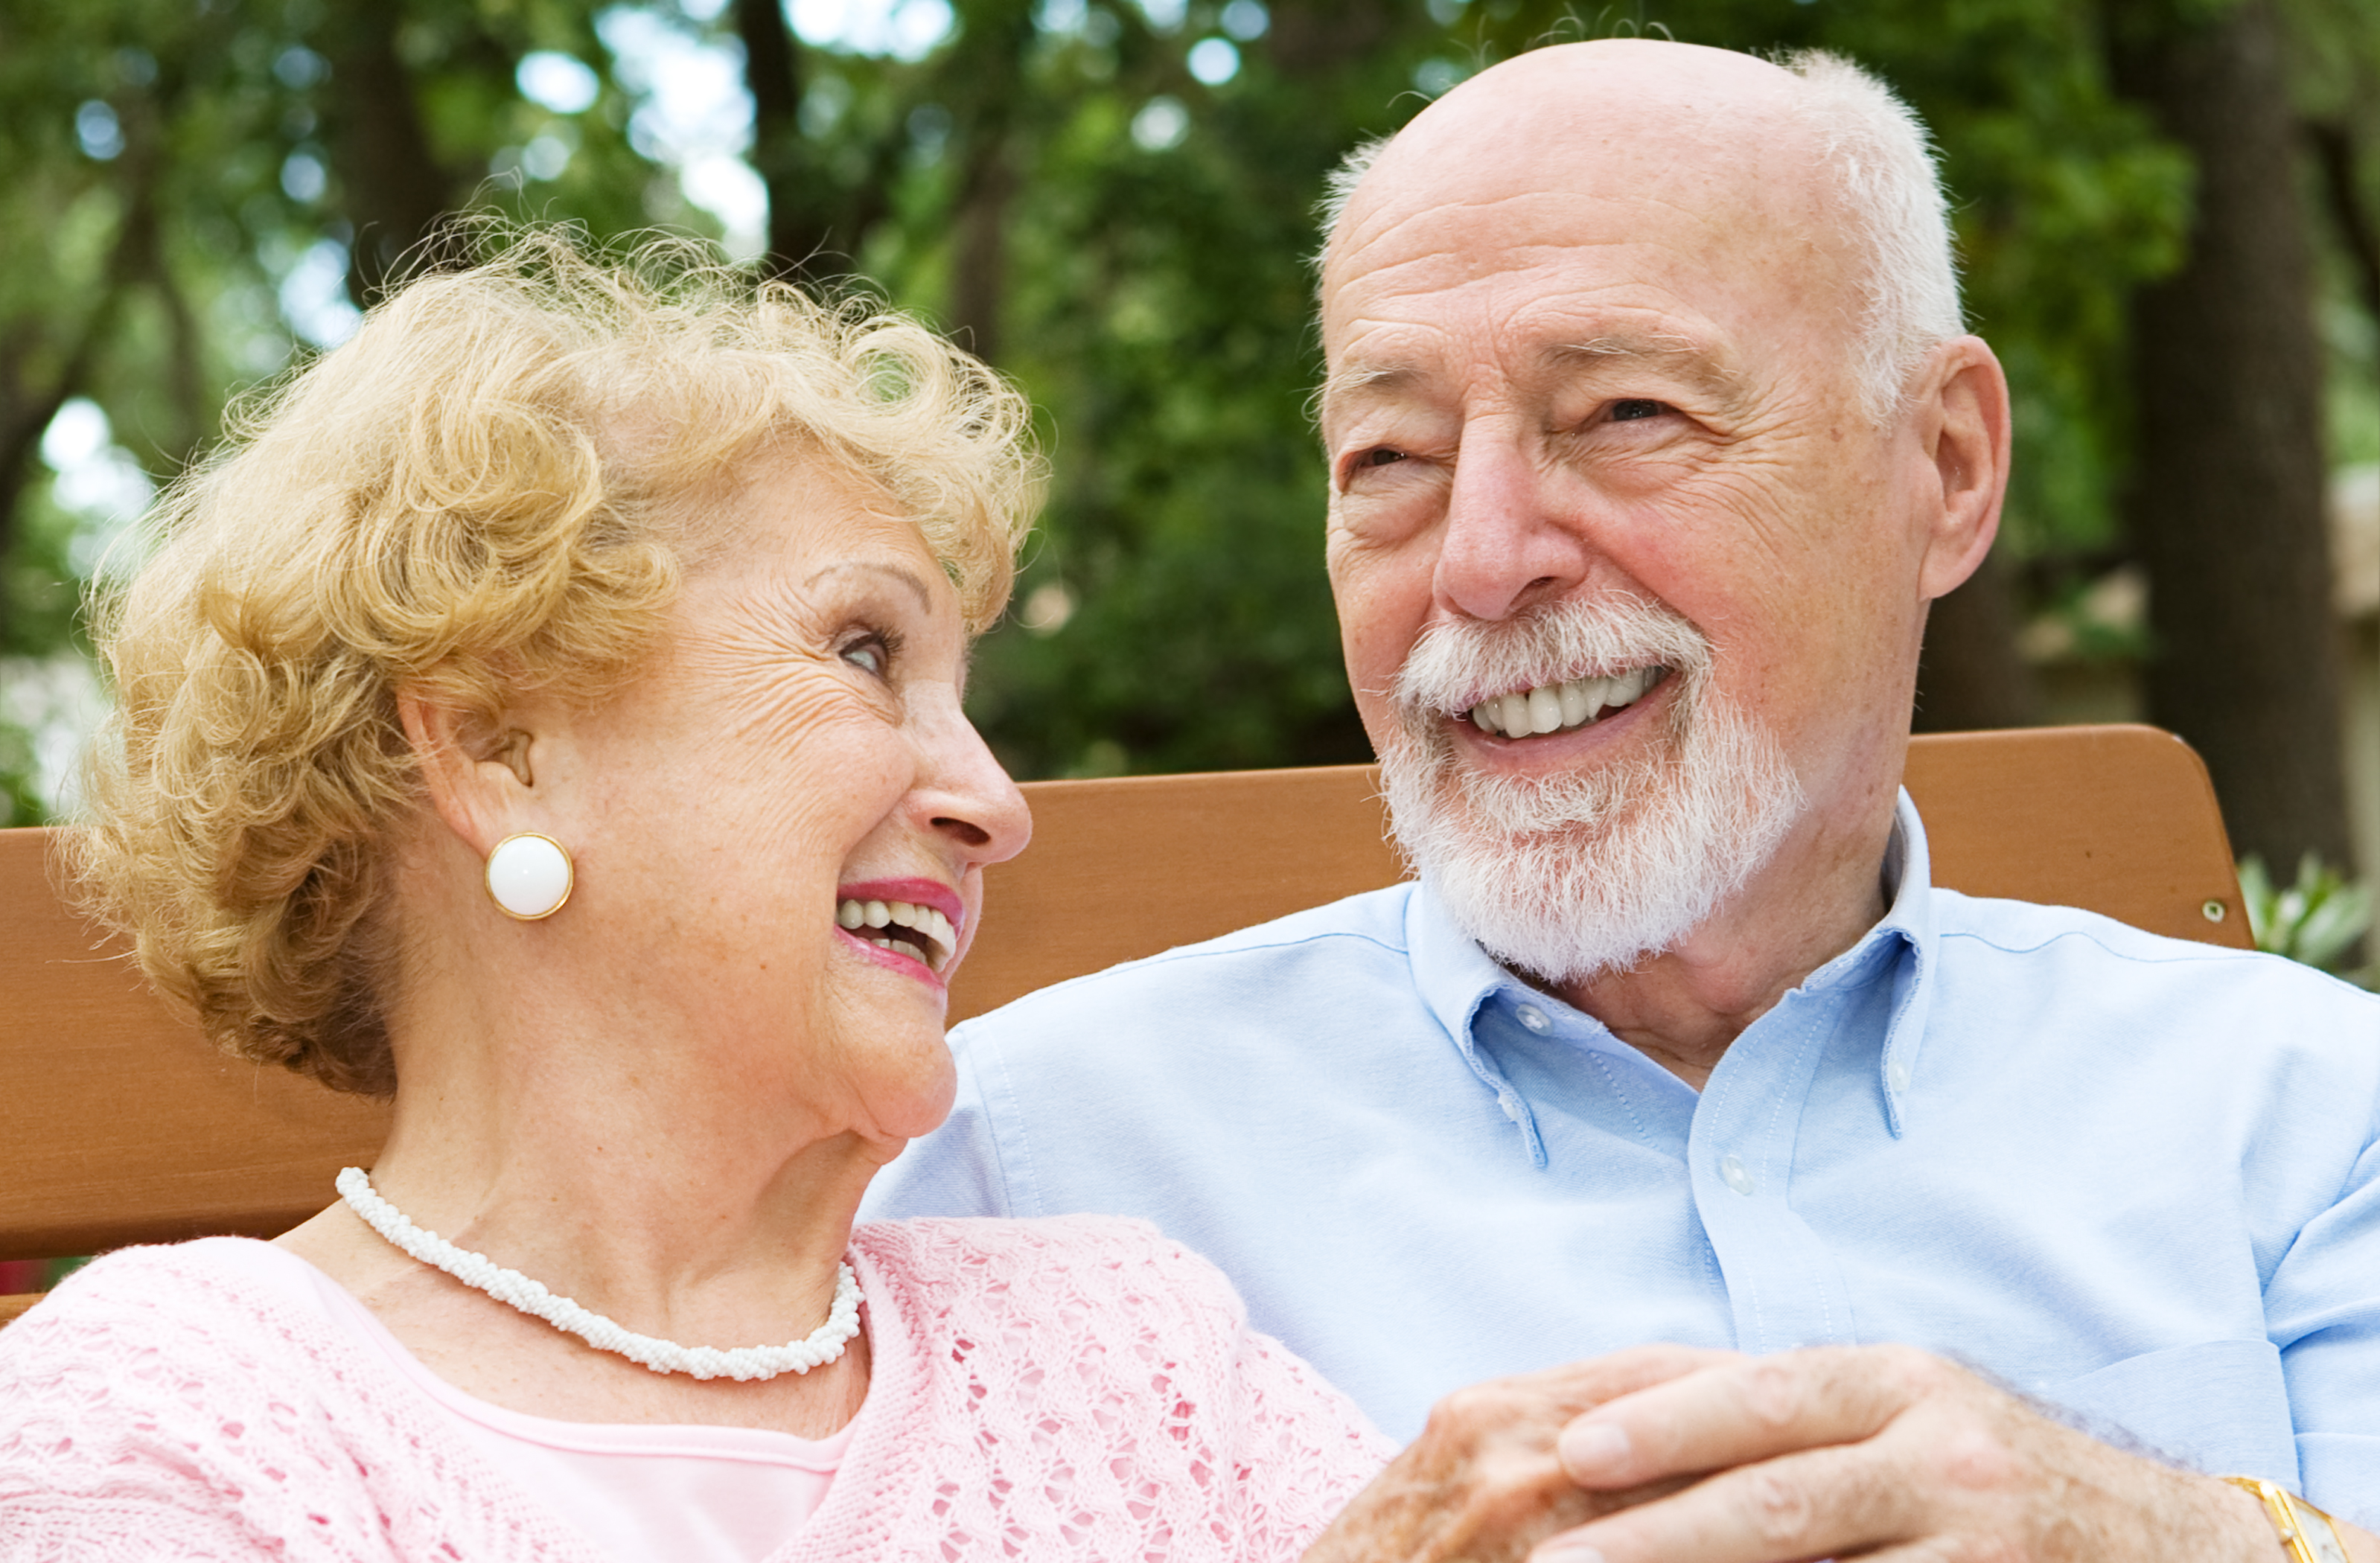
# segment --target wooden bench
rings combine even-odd
[[[0,1259],[45,1258],[214,1232],[273,1236],[325,1206],[336,1168],[371,1162],[385,1124],[382,1107],[330,1093],[291,1074],[224,1060],[164,1011],[129,963],[62,906],[52,887],[49,831],[0,830]],[[1029,783],[1037,827],[1031,849],[989,875],[985,927],[952,993],[953,1022],[1062,979],[1396,880],[1369,767]],[[2148,727],[2109,726],[1923,737],[1912,742],[1906,782],[1926,818],[1937,882],[1970,892],[2088,907],[2155,932],[2246,948],[2250,939],[2222,824],[2203,764],[2178,738]],[[0,1298],[1,1321],[35,1299]]]

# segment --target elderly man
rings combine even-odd
[[[1929,886],[1924,830],[1899,785],[1926,605],[1964,579],[1992,541],[2008,464],[2009,396],[1993,353],[1961,327],[1942,200],[1918,126],[1886,91],[1848,66],[1621,40],[1546,49],[1484,72],[1348,171],[1322,267],[1330,567],[1353,683],[1417,880],[1054,988],[959,1029],[963,1096],[949,1126],[896,1167],[888,1211],[1143,1214],[1223,1265],[1254,1313],[1405,1437],[1436,1399],[1478,1379],[1619,1352],[1450,1400],[1401,1466],[1414,1530],[1389,1551],[1463,1550],[1462,1528],[1554,1490],[1652,1495],[1547,1543],[1538,1556],[1687,1563],[1828,1557],[2268,1559],[2282,1546],[2258,1496],[2215,1475],[2262,1477],[2369,1523],[2380,1508],[2380,1000],[2286,963],[2161,939],[2077,911],[1973,900]],[[2342,1523],[2349,1557],[2380,1560],[2372,1537]],[[1118,865],[1116,894],[1164,895]]]

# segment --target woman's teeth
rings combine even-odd
[[[1651,665],[1608,678],[1583,678],[1486,698],[1469,710],[1470,720],[1484,733],[1513,738],[1558,732],[1587,724],[1635,702],[1657,682],[1665,669]]]
[[[947,916],[934,908],[905,902],[846,899],[839,903],[836,920],[840,927],[876,946],[918,958],[938,973],[948,963],[956,948],[956,930]],[[879,932],[887,929],[904,930],[898,933]]]

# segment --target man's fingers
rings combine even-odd
[[[1612,1399],[1570,1423],[1558,1437],[1557,1451],[1566,1472],[1583,1487],[1606,1489],[1633,1486],[1661,1478],[1746,1465],[1798,1449],[1864,1440],[1957,1371],[1923,1352],[1901,1348],[1820,1348],[1714,1364]]]
[[[1541,1386],[1548,1394],[1583,1411],[1701,1373],[1749,1361],[1739,1352],[1665,1344],[1633,1348],[1559,1366],[1503,1382]]]
[[[1697,1563],[1766,1563],[1856,1554],[1864,1563],[1892,1556],[1873,1549],[1915,1540],[1920,1529],[1908,1484],[1892,1479],[1888,1465],[1865,1449],[1827,1447],[1713,1475],[1669,1496],[1614,1513],[1546,1541],[1531,1553],[1529,1563],[1658,1563],[1690,1557]]]

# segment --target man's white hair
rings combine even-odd
[[[1777,62],[1804,83],[1793,103],[1802,120],[1819,139],[1836,177],[1836,194],[1868,260],[1852,366],[1864,413],[1877,425],[1888,422],[1903,407],[1908,380],[1930,350],[1964,332],[1948,207],[1929,135],[1913,111],[1883,81],[1839,55],[1815,50],[1791,53]],[[1322,256],[1327,258],[1354,192],[1392,139],[1384,136],[1360,144],[1329,175],[1318,213],[1325,236]]]

